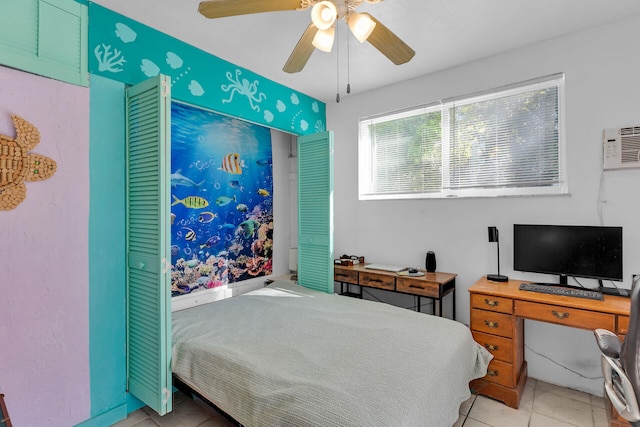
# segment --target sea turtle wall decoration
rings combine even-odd
[[[16,131],[16,139],[0,134],[0,210],[11,210],[17,207],[26,197],[26,187],[25,182],[37,181],[49,178],[55,173],[57,165],[53,159],[39,154],[29,153],[40,141],[40,134],[37,128],[17,115],[11,115]]]

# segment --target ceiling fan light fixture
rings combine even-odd
[[[337,18],[338,14],[336,6],[333,2],[329,1],[321,1],[313,6],[311,13],[311,18],[314,25],[320,30],[326,30],[332,27]]]
[[[367,15],[353,12],[348,15],[347,22],[349,27],[352,33],[360,43],[364,43],[371,34],[375,28],[377,24]]]
[[[312,43],[314,47],[322,51],[327,52],[331,52],[334,40],[335,30],[333,26],[329,28],[324,30],[319,30],[314,37]]]

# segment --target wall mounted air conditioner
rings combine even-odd
[[[604,159],[603,170],[634,168],[640,168],[640,125],[633,127],[628,127],[617,129],[605,129],[603,132],[603,147]]]

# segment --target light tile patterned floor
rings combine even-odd
[[[461,405],[459,418],[453,427],[600,427],[607,427],[607,421],[603,398],[539,381],[529,378],[519,408],[515,410],[495,400],[482,396],[473,396],[466,402]]]
[[[529,378],[518,410],[512,409],[501,403],[483,396],[473,396],[461,405],[459,418],[453,427],[607,427],[603,398],[557,386]],[[172,413],[161,417],[149,408],[143,408],[130,414],[128,418],[114,425],[113,427],[228,427],[236,425],[198,399],[192,400],[179,392],[174,395],[174,409]]]

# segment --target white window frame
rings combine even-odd
[[[421,199],[426,198],[457,198],[480,197],[557,195],[568,194],[566,155],[565,122],[564,105],[564,73],[553,75],[518,83],[479,93],[447,99],[441,101],[407,109],[359,119],[359,149],[358,153],[359,169],[359,200]],[[456,105],[466,104],[529,92],[539,89],[553,87],[558,87],[558,184],[551,186],[537,186],[498,188],[457,189],[449,187],[449,150],[451,145],[449,127],[449,119],[450,109]],[[441,111],[442,154],[442,188],[438,191],[433,192],[387,193],[377,193],[373,190],[375,186],[372,170],[374,162],[368,131],[368,125],[392,120],[403,117],[437,111]]]

